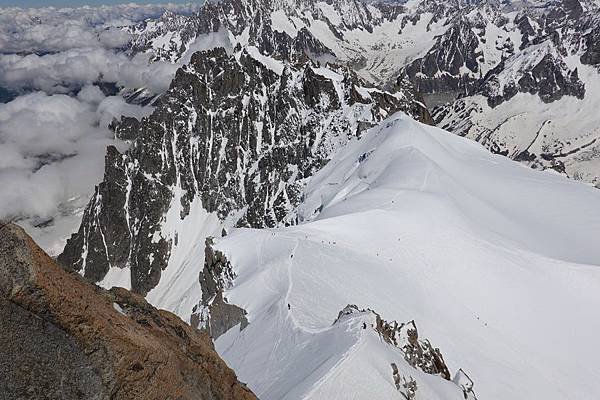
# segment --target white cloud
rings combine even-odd
[[[114,6],[67,8],[58,9],[50,7],[37,9],[0,8],[0,86],[20,93],[35,90],[41,90],[47,93],[68,93],[100,80],[131,88],[144,87],[151,91],[158,92],[166,90],[178,66],[164,62],[149,63],[150,55],[140,54],[131,58],[123,51],[130,43],[132,34],[122,29],[145,19],[159,16],[167,10],[188,14],[198,9],[199,3],[192,5],[149,5],[129,4]]]
[[[131,58],[122,52],[101,48],[85,47],[72,49],[57,53],[40,56],[33,54],[23,56],[14,54],[3,56],[0,60],[0,85],[13,89],[28,89],[41,90],[47,93],[69,93],[74,89],[100,81],[117,83],[122,86],[131,88],[146,87],[151,91],[158,92],[166,90],[178,66],[167,62],[149,62],[150,54],[139,54]]]
[[[121,48],[127,45],[131,40],[131,34],[121,29],[115,27],[111,27],[102,31],[98,36],[98,40],[104,47],[109,48]]]
[[[54,255],[60,252],[67,236],[77,229],[82,209],[88,201],[96,184],[103,178],[105,147],[111,143],[126,148],[122,142],[114,140],[113,134],[107,127],[112,120],[123,115],[144,117],[152,108],[129,104],[120,96],[106,96],[95,83],[101,82],[114,83],[123,88],[145,88],[151,92],[159,93],[167,89],[178,65],[162,62],[149,63],[150,54],[141,54],[131,57],[123,51],[130,41],[130,34],[121,29],[149,17],[158,17],[167,9],[187,13],[197,9],[199,5],[130,5],[66,9],[46,8],[36,9],[0,8],[0,92],[28,93],[0,106],[0,219],[18,219],[40,245]]]
[[[59,233],[46,228],[50,237],[43,239],[47,248],[55,252],[59,250],[66,235],[75,228],[79,217],[73,218],[75,212],[86,204],[96,183],[101,180],[104,167],[104,157],[106,145],[113,144],[124,150],[124,144],[113,139],[113,133],[106,128],[109,122],[123,114],[140,117],[148,114],[151,109],[127,104],[119,97],[105,97],[98,88],[85,87],[76,98],[61,94],[49,95],[42,92],[21,96],[9,103],[0,104],[0,189],[0,219],[22,219],[30,228],[41,221],[71,218],[70,225],[59,222],[57,226],[68,231]]]
[[[82,101],[91,104],[98,104],[104,100],[105,96],[98,86],[93,85],[89,85],[82,88],[76,96]]]
[[[154,5],[126,4],[114,6],[87,7],[73,8],[22,8],[14,7],[0,8],[0,50],[5,53],[31,52],[38,53],[56,52],[85,46],[114,48],[122,46],[126,36],[114,30],[104,31],[108,28],[126,26],[145,19],[159,17],[166,9],[181,13],[190,13],[198,9],[199,5],[195,4],[158,4]]]
[[[149,114],[151,108],[147,107],[143,107],[138,105],[126,103],[122,97],[116,96],[111,96],[104,99],[100,102],[96,111],[97,118],[101,126],[107,126],[115,119],[119,119],[123,115],[134,117],[140,119]]]

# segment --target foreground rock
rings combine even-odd
[[[65,272],[32,241],[21,228],[14,225],[0,226],[0,349],[0,399],[253,399],[257,398],[237,378],[216,353],[209,336],[190,327],[173,314],[153,308],[140,296],[118,287],[107,291],[86,282],[77,275]]]

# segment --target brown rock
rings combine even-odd
[[[256,399],[252,392],[238,381],[233,371],[219,358],[208,335],[192,328],[172,313],[154,308],[140,296],[119,287],[106,291],[81,279],[79,275],[65,271],[43,252],[21,228],[11,224],[0,226],[0,399],[161,399]]]

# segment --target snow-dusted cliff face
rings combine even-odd
[[[551,168],[579,180],[600,184],[598,120],[591,111],[598,107],[600,51],[599,4],[590,0],[503,2],[499,1],[419,0],[404,2],[384,2],[296,0],[269,1],[251,0],[227,0],[208,4],[198,15],[185,17],[168,14],[158,21],[150,21],[135,28],[134,52],[153,51],[158,59],[174,61],[184,57],[204,42],[203,35],[219,31],[226,32],[233,45],[252,45],[274,58],[330,60],[349,65],[365,78],[380,85],[409,80],[423,95],[429,107],[441,106],[435,112],[437,124],[460,135],[477,140],[489,149],[537,168]]]
[[[295,209],[300,200],[300,193],[307,179],[326,163],[331,155],[350,140],[394,112],[404,110],[417,117],[425,111],[410,91],[386,92],[370,87],[347,68],[317,67],[310,63],[294,66],[260,54],[254,46],[229,55],[222,47],[213,50],[195,53],[189,65],[179,70],[169,90],[160,100],[152,115],[140,121],[129,117],[115,127],[116,136],[133,142],[128,151],[121,155],[113,146],[107,152],[104,179],[86,208],[79,232],[71,238],[59,260],[96,282],[117,271],[131,274],[131,288],[144,294],[160,283],[162,270],[180,268],[182,263],[175,255],[184,245],[183,221],[188,219],[195,225],[198,211],[215,215],[216,225],[266,227],[297,222]]]
[[[600,232],[600,191],[549,172],[535,171],[489,152],[474,142],[416,122],[401,114],[389,118],[340,151],[308,184],[300,210],[301,225],[271,229],[239,229],[213,243],[223,267],[221,296],[228,305],[246,310],[244,321],[216,339],[216,349],[261,399],[400,398],[394,382],[414,382],[414,399],[464,399],[461,387],[444,380],[443,369],[434,369],[435,377],[426,373],[417,363],[377,332],[376,316],[368,312],[343,312],[335,318],[347,303],[374,309],[385,320],[415,321],[419,333],[440,350],[451,377],[461,368],[474,382],[473,391],[479,399],[534,399],[594,398],[600,390],[600,376],[595,364],[600,348],[593,345],[600,320],[592,317],[600,305],[600,250],[597,237]],[[407,394],[409,385],[401,385],[400,392]]]
[[[502,154],[536,168],[550,168],[578,180],[600,184],[600,150],[598,121],[595,111],[600,105],[598,90],[600,84],[598,48],[599,7],[595,2],[580,2],[576,0],[560,2],[539,2],[524,6],[488,6],[475,8],[467,17],[478,17],[468,32],[474,32],[479,43],[475,54],[481,62],[466,69],[457,92],[460,98],[435,109],[435,121],[439,126],[478,141],[493,152]],[[432,64],[425,62],[422,67]]]

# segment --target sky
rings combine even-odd
[[[16,6],[24,8],[29,7],[43,7],[47,6],[62,7],[73,7],[85,5],[91,5],[95,6],[108,4],[112,5],[116,4],[131,3],[147,4],[168,3],[190,3],[195,1],[193,0],[0,0],[0,7],[7,6]]]

